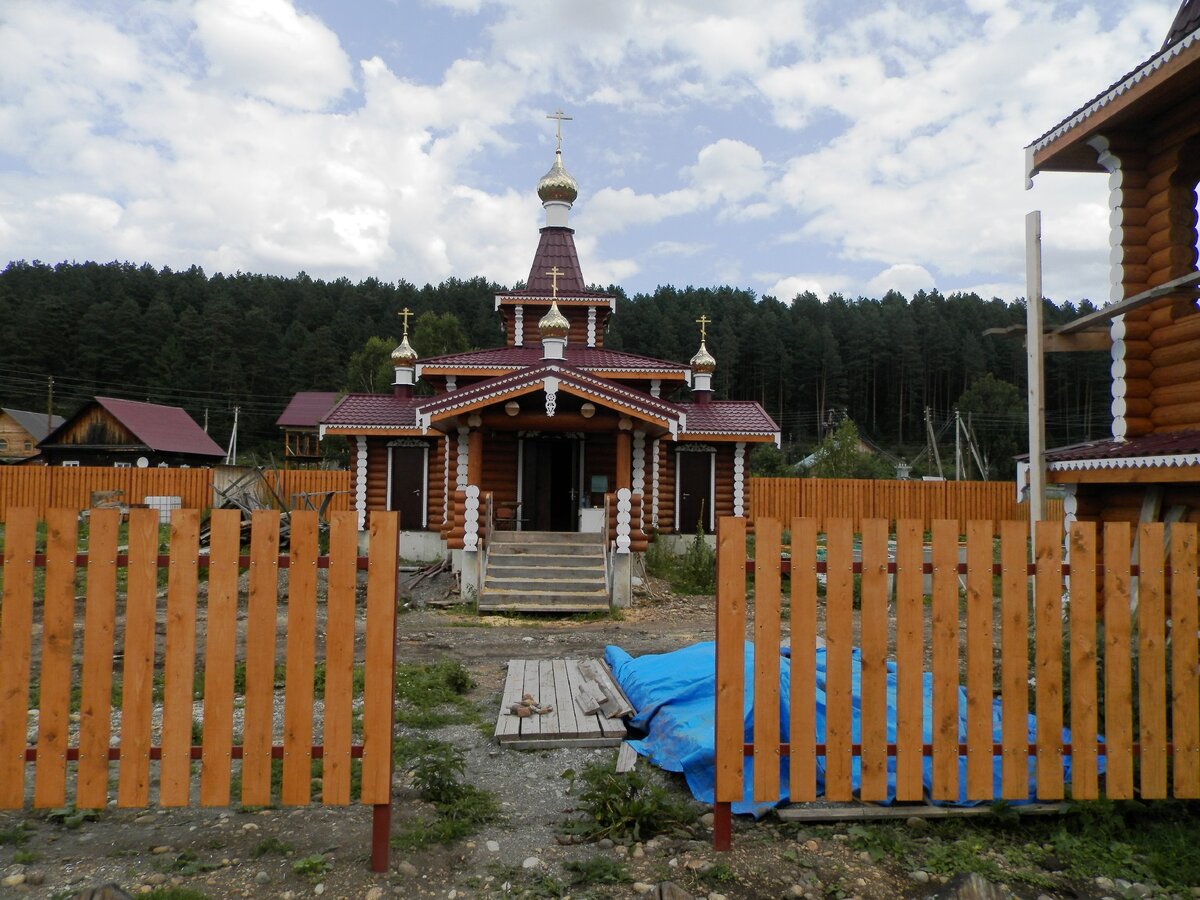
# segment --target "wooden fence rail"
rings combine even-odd
[[[961,530],[970,520],[990,520],[995,528],[1001,521],[1028,520],[1028,506],[1015,501],[1015,488],[1011,482],[936,482],[879,480],[754,477],[750,479],[750,518],[752,523],[761,518],[774,518],[785,522],[796,516],[815,518],[822,532],[828,519],[842,517],[856,519],[884,518],[893,523],[903,519],[919,519],[927,532],[937,519],[957,519]],[[1062,521],[1062,500],[1050,500],[1045,519]]]
[[[213,505],[215,470],[206,468],[148,468],[0,466],[0,522],[5,522],[9,509],[32,508],[43,518],[48,510],[56,508],[84,509],[91,506],[93,492],[119,491],[121,502],[128,505],[144,504],[147,497],[160,496],[180,497],[184,509],[206,509]],[[306,508],[305,497],[313,497],[312,507],[320,505],[316,495],[333,493],[328,510],[350,509],[350,472],[330,470],[268,470],[263,474],[271,490],[262,490],[262,502],[273,505],[272,493],[293,508]]]
[[[386,871],[390,801],[398,514],[372,513],[368,558],[357,557],[356,514],[344,510],[332,513],[328,556],[318,555],[318,518],[313,510],[292,513],[289,556],[280,556],[280,512],[254,512],[248,557],[239,548],[240,511],[214,510],[209,554],[199,555],[199,510],[172,512],[168,553],[160,556],[158,513],[149,509],[131,509],[126,527],[116,509],[93,510],[84,554],[79,552],[78,509],[51,509],[46,515],[45,540],[39,544],[37,512],[27,508],[10,510],[4,533],[0,634],[0,808],[103,807],[110,800],[109,775],[115,765],[118,807],[247,804],[308,805],[313,798],[312,761],[320,759],[320,803],[336,806],[354,801],[374,807],[372,867]],[[355,657],[356,578],[359,568],[367,568],[365,653]],[[289,569],[285,629],[277,621],[279,568]],[[277,641],[285,640],[283,691],[276,691]],[[165,650],[155,653],[156,619],[166,614]],[[320,665],[325,687],[314,716],[314,677]],[[73,633],[82,615],[82,656],[73,657]],[[87,603],[76,608],[76,578],[83,574]],[[234,708],[244,704],[244,730],[234,729]],[[353,727],[352,708],[361,700],[361,735]],[[352,767],[360,767],[361,789],[352,797]],[[239,592],[239,570],[249,571],[248,591]],[[158,600],[160,575],[166,570],[165,605]],[[207,592],[198,592],[200,568],[207,568]],[[152,726],[155,710],[161,711],[161,727]],[[200,762],[198,778],[192,778],[192,762]],[[78,726],[70,724],[77,701]]]
[[[1061,522],[1038,522],[1030,552],[1029,527],[1021,522],[969,521],[963,546],[957,520],[937,520],[927,545],[921,519],[902,520],[895,526],[893,551],[886,519],[825,521],[824,559],[818,553],[818,521],[807,517],[790,520],[792,565],[789,598],[783,599],[779,566],[782,522],[758,520],[754,582],[754,665],[746,669],[746,520],[723,517],[718,534],[715,844],[728,849],[730,804],[751,795],[755,801],[814,801],[821,773],[827,800],[924,800],[1058,800],[1069,791],[1073,799],[1200,798],[1200,647],[1197,632],[1197,527],[1192,524],[1138,526],[1139,564],[1131,565],[1132,532],[1129,524],[1072,523],[1065,562]],[[780,696],[782,603],[788,602],[791,652],[790,695]],[[817,637],[825,639],[825,703],[817,708]],[[745,727],[744,687],[752,678],[753,728]],[[754,782],[743,785],[746,755],[754,758]],[[894,705],[895,739],[887,734],[889,699]],[[932,676],[932,697],[923,697],[922,679]],[[860,761],[861,782],[852,783],[852,761]],[[855,666],[861,673],[859,694],[851,689]],[[781,724],[787,724],[790,743],[780,743]],[[933,764],[930,781],[922,776],[926,758]],[[993,731],[994,703],[998,702],[1000,727]],[[786,796],[781,795],[782,772],[789,778]]]

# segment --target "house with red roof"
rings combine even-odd
[[[1110,303],[1102,309],[1060,327],[1044,337],[1046,350],[1103,349],[1111,353],[1111,438],[1049,451],[1045,458],[1046,480],[1064,486],[1066,518],[1099,521],[1200,521],[1200,273],[1197,266],[1197,185],[1200,180],[1200,0],[1184,0],[1160,50],[1064,119],[1026,148],[1028,179],[1045,172],[1087,172],[1107,175],[1098,185],[1107,191],[1110,228]]]
[[[547,216],[524,288],[497,294],[494,307],[505,331],[505,346],[419,360],[406,335],[393,354],[396,378],[392,395],[348,394],[322,419],[322,435],[345,435],[351,442],[352,480],[361,529],[373,509],[399,510],[403,534],[427,548],[450,548],[469,588],[477,588],[480,608],[585,609],[629,597],[629,555],[644,549],[651,536],[714,531],[718,517],[747,515],[747,455],[756,443],[779,441],[779,427],[757,402],[715,399],[710,383],[717,363],[705,347],[707,316],[700,317],[699,351],[685,364],[605,348],[605,331],[616,306],[614,296],[586,288],[568,218],[579,188],[562,163],[561,132],[554,163],[536,188]],[[597,555],[599,574],[563,573],[567,561]],[[548,560],[541,571],[520,564],[520,554]],[[432,397],[413,394],[417,379],[432,389]]]
[[[284,431],[284,467],[289,468],[318,466],[322,459],[319,442],[319,426],[324,415],[330,411],[340,395],[335,391],[306,391],[295,393],[275,423]]]
[[[212,466],[223,461],[226,452],[180,407],[97,396],[48,434],[38,445],[47,463],[57,466],[111,466],[115,467]]]

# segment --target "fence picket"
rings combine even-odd
[[[958,726],[958,545],[959,523],[955,520],[945,519],[933,522],[932,562],[933,566],[931,615],[932,665],[932,784],[931,795],[934,800],[953,800],[958,798],[959,731]]]
[[[116,593],[116,558],[120,513],[114,509],[93,510],[89,522],[87,580],[84,620],[79,739],[79,759],[75,802],[78,808],[101,808],[106,805],[109,767],[108,753],[111,725],[110,707],[113,676]]]
[[[1200,649],[1198,645],[1197,586],[1197,528],[1195,524],[1182,522],[1171,525],[1171,546],[1170,555],[1172,571],[1171,591],[1172,733],[1174,749],[1174,768],[1173,789],[1176,798],[1200,798]]]
[[[862,574],[861,581],[861,777],[860,798],[865,801],[882,801],[887,797],[887,762],[888,758],[887,711],[888,602],[888,521],[884,519],[863,520],[861,527],[862,542],[861,547]]]
[[[160,779],[160,803],[164,806],[186,806],[190,799],[190,785],[198,575],[199,510],[179,509],[171,514],[166,633],[162,727],[162,749]]]
[[[346,804],[350,802],[350,777],[355,605],[357,512],[343,510],[332,512],[329,543],[330,565],[327,576],[326,665],[324,724],[324,751],[322,781],[322,801],[326,804]]]
[[[853,521],[843,518],[830,518],[827,523],[826,546],[827,578],[826,585],[826,798],[835,801],[852,800],[851,764],[852,720],[852,697],[850,689],[852,666],[853,624]]]
[[[753,722],[754,757],[753,797],[757,802],[778,800],[780,793],[780,648],[781,526],[777,519],[765,520],[756,532],[754,674],[753,690],[754,700]]]
[[[745,547],[745,519],[722,517],[719,521],[717,575],[719,593],[723,601],[717,605],[716,628],[717,641],[716,676],[715,743],[718,763],[714,775],[714,800],[719,803],[739,802],[743,796],[744,761],[743,756],[744,730],[744,667],[746,612],[745,607],[746,597],[744,571]]]
[[[1062,744],[1063,706],[1062,629],[1062,532],[1059,523],[1038,522],[1035,531],[1035,555],[1036,565],[1034,602],[1035,612],[1035,708],[1037,735],[1037,797],[1044,800],[1056,800],[1064,797]]]
[[[924,751],[923,740],[922,678],[924,641],[923,546],[923,529],[921,520],[898,521],[896,536],[896,616],[897,716],[896,735],[896,798],[901,801],[921,801],[924,795],[922,776]]]
[[[277,511],[257,510],[252,516],[245,654],[245,688],[241,802],[245,805],[268,805],[271,801],[271,763],[274,669],[276,653],[276,621],[280,516]]]
[[[991,800],[994,793],[994,779],[993,726],[992,722],[994,629],[992,565],[993,553],[993,522],[985,520],[975,520],[967,524],[966,647],[967,677],[966,741],[967,745],[967,798],[974,800]]]
[[[39,674],[39,707],[34,807],[51,808],[66,806],[67,754],[75,612],[76,549],[78,537],[78,518],[73,510],[55,509],[48,511],[46,525],[46,564],[41,663]]]
[[[318,519],[316,511],[296,511],[290,515],[290,551],[286,649],[283,776],[281,800],[284,804],[301,805],[310,802],[316,624],[316,570]]]
[[[1130,527],[1128,522],[1110,522],[1105,524],[1103,534],[1104,576],[1105,690],[1106,794],[1109,799],[1131,799],[1133,795],[1131,634],[1130,593]]]
[[[790,628],[791,632],[790,706],[791,718],[789,729],[790,750],[789,769],[790,799],[795,802],[810,801],[816,798],[815,709],[815,662],[817,613],[816,568],[817,553],[816,522],[811,518],[793,518],[791,522]]]
[[[363,710],[362,803],[387,804],[391,797],[392,711],[391,699],[393,695],[396,599],[396,577],[398,557],[398,513],[373,512],[370,518],[369,553],[366,620],[365,681]]]
[[[231,785],[231,747],[233,740],[234,675],[237,618],[241,512],[235,509],[220,509],[212,511],[205,650],[203,723],[200,803],[207,806],[223,806],[229,804]]]
[[[24,798],[26,729],[29,689],[33,611],[33,582],[36,524],[36,514],[33,508],[10,510],[4,536],[4,577],[2,599],[0,606],[0,723],[21,723],[21,727],[0,727],[0,809],[21,808]]]
[[[1028,525],[1022,521],[1003,521],[1000,528],[1002,572],[1001,593],[1002,790],[1002,798],[1028,797],[1028,726],[1029,630]]]
[[[130,510],[128,529],[128,552],[125,615],[125,639],[122,666],[122,709],[120,729],[120,757],[118,787],[118,805],[122,807],[143,807],[149,803],[151,727],[157,594],[157,560],[159,520],[157,511],[148,509]]]
[[[1095,799],[1098,795],[1097,697],[1096,548],[1095,523],[1072,523],[1069,536],[1070,545],[1070,604],[1069,617],[1070,639],[1070,696],[1072,797],[1076,799]]]
[[[1137,659],[1139,706],[1138,717],[1140,744],[1140,794],[1143,799],[1159,799],[1167,796],[1167,715],[1165,633],[1165,596],[1164,523],[1144,523],[1139,528],[1138,648]]]

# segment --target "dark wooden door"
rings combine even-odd
[[[389,508],[400,513],[400,527],[405,530],[418,530],[424,527],[427,449],[419,446],[391,446],[391,468]]]
[[[677,456],[679,475],[679,516],[675,526],[677,533],[695,533],[698,522],[702,522],[705,532],[711,532],[712,512],[712,478],[713,454],[705,452],[679,452]]]
[[[573,531],[577,529],[578,485],[578,442],[573,439],[526,438],[523,449],[521,516],[524,530],[541,531]]]

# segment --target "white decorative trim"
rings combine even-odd
[[[458,447],[456,473],[456,490],[465,490],[468,485],[469,441],[469,429],[462,425],[458,430]]]
[[[1047,464],[1048,471],[1084,471],[1093,470],[1169,468],[1191,466],[1200,466],[1200,453],[1153,456],[1127,457],[1057,461]]]
[[[446,390],[449,392],[457,390],[457,381],[456,376],[452,375],[446,376]]]
[[[1123,200],[1123,178],[1122,161],[1112,149],[1108,139],[1098,135],[1087,142],[1097,153],[1097,161],[1109,174],[1108,182],[1110,283],[1109,296],[1110,302],[1118,302],[1125,297],[1124,281]],[[1121,441],[1127,436],[1127,423],[1125,417],[1127,406],[1125,398],[1127,390],[1125,356],[1126,349],[1124,315],[1113,317],[1110,323],[1111,351],[1111,390],[1112,436]]]
[[[480,488],[476,485],[466,485],[465,490],[464,527],[464,551],[478,551],[478,538],[479,522]]]
[[[444,446],[443,487],[442,522],[443,527],[448,521],[450,484],[449,479],[450,473],[449,469],[450,465],[450,439],[448,435],[442,438]]]
[[[559,379],[549,376],[543,380],[543,384],[545,392],[545,410],[547,417],[552,417],[556,414],[557,392],[559,384]]]
[[[652,443],[652,500],[651,523],[653,528],[657,530],[659,522],[659,497],[660,475],[660,439],[656,438]]]
[[[746,443],[740,441],[735,443],[733,474],[733,513],[735,517],[744,517],[744,498],[745,451]]]
[[[593,306],[588,309],[587,320],[587,346],[594,348],[596,345],[596,308]]]
[[[616,542],[616,553],[621,554],[629,554],[631,545],[631,499],[632,493],[629,488],[622,488],[617,491]]]
[[[651,379],[650,384],[650,395],[655,398],[660,398],[661,396],[662,379]]]
[[[421,467],[422,482],[421,487],[421,522],[420,527],[424,530],[428,525],[428,491],[429,459],[430,445],[428,441],[411,438],[400,438],[387,443],[388,452],[387,459],[386,507],[390,512],[393,508],[393,489],[394,469],[392,448],[416,448],[424,451],[423,460]],[[405,528],[406,524],[402,522],[400,527]]]
[[[1078,484],[1066,484],[1061,487],[1063,487],[1063,493],[1064,529],[1068,529],[1071,524],[1077,521],[1078,500],[1077,495]]]
[[[367,494],[367,438],[359,436],[356,441],[356,467],[355,490],[355,509],[358,515],[358,531],[364,531],[366,526]]]
[[[646,434],[640,430],[634,430],[632,444],[632,488],[634,493],[644,496],[639,522],[639,527],[644,528],[646,512],[644,500],[646,477]]]
[[[524,347],[523,336],[523,305],[517,305],[514,309],[514,347]]]
[[[1121,81],[1097,97],[1089,104],[1058,125],[1031,145],[1027,154],[1030,164],[1027,174],[1027,180],[1031,180],[1033,174],[1032,165],[1032,156],[1074,128],[1080,125],[1101,109],[1121,96],[1168,62],[1182,54],[1200,39],[1200,28],[1153,57]]]

